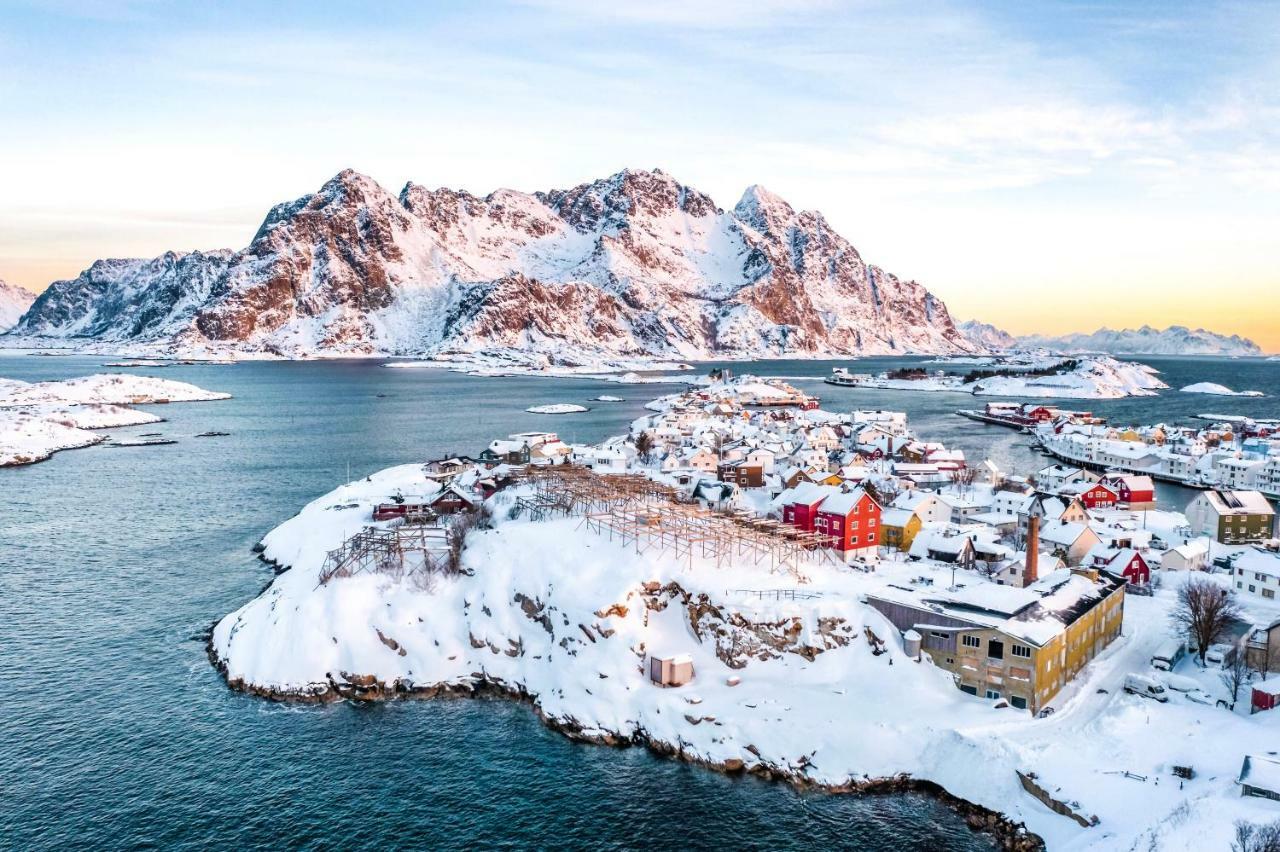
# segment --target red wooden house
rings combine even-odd
[[[1120,503],[1135,507],[1154,504],[1155,500],[1155,490],[1154,483],[1150,476],[1129,474],[1109,474],[1101,480],[1102,484],[1114,490]]]
[[[402,502],[400,503],[391,503],[377,504],[374,509],[372,519],[376,521],[383,521],[416,516],[425,516],[433,514],[434,510],[430,503],[414,502]]]
[[[1114,508],[1120,501],[1117,489],[1100,481],[1077,483],[1061,490],[1063,494],[1077,497],[1088,509],[1103,509]]]
[[[880,539],[881,506],[861,487],[848,492],[839,492],[824,499],[818,507],[814,521],[814,530],[827,535],[833,548],[840,552],[846,560],[853,557],[874,554]]]
[[[1142,554],[1132,549],[1126,548],[1118,551],[1102,566],[1106,572],[1116,576],[1122,576],[1130,583],[1134,585],[1147,585],[1150,581],[1150,568]]]
[[[840,493],[836,487],[804,481],[780,495],[783,521],[802,530],[813,531],[818,507],[826,497]]]

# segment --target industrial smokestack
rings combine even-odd
[[[1038,579],[1039,529],[1040,516],[1032,514],[1028,519],[1028,528],[1026,548],[1024,587],[1031,585]]]

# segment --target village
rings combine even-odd
[[[1236,818],[1261,823],[1280,818],[1280,712],[1280,572],[1275,509],[1256,489],[1205,490],[1186,507],[1160,507],[1150,475],[1055,461],[1034,472],[1007,472],[916,434],[902,411],[831,412],[787,382],[723,373],[694,388],[654,400],[627,433],[594,446],[568,444],[552,432],[525,432],[493,440],[478,453],[391,468],[323,496],[263,539],[263,556],[287,569],[264,594],[216,626],[210,652],[232,685],[281,699],[381,698],[492,686],[533,699],[547,723],[580,738],[606,742],[642,741],[729,771],[757,771],[828,786],[911,773],[1002,814],[1065,847],[1169,837],[1162,816],[1176,811],[1210,837],[1227,838]],[[1211,628],[1181,626],[1206,599],[1219,617]],[[963,768],[976,758],[1008,773],[975,778]],[[1046,420],[1067,428],[1093,428],[1086,417]],[[1124,748],[1096,739],[1100,726],[1124,737]],[[869,726],[885,735],[873,744],[857,734]]]
[[[1123,427],[1109,426],[1090,417],[1058,416],[1052,412],[1038,415],[1034,424],[1028,424],[1043,450],[1066,463],[1096,470],[1110,470],[1134,473],[1192,487],[1257,492],[1274,499],[1280,497],[1280,421],[1206,414],[1200,417],[1208,423],[1202,427],[1175,426],[1167,424]]]

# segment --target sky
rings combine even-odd
[[[344,167],[356,168],[396,192],[407,181],[476,191],[559,189],[631,168],[660,168],[730,208],[749,184],[762,184],[799,208],[819,210],[869,261],[928,286],[961,318],[979,318],[1017,333],[1051,333],[1174,323],[1251,336],[1269,351],[1280,351],[1280,4],[1232,2],[834,2],[830,0],[667,0],[614,4],[585,0],[352,4],[319,2],[169,4],[144,0],[0,2],[0,278],[37,290],[56,279],[73,277],[95,259],[246,245],[270,206],[315,190]]]

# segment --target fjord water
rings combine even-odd
[[[180,443],[148,448],[93,448],[63,452],[44,463],[0,472],[0,846],[13,848],[162,846],[622,848],[661,846],[780,849],[823,845],[902,850],[991,848],[990,838],[971,833],[952,812],[925,796],[851,797],[806,793],[749,778],[729,778],[631,750],[579,746],[544,728],[527,708],[500,701],[452,700],[304,707],[273,704],[228,690],[205,656],[204,633],[211,623],[256,595],[272,575],[249,551],[263,533],[347,477],[450,452],[476,452],[493,436],[526,429],[554,429],[570,440],[593,441],[624,431],[646,401],[672,386],[620,386],[587,379],[473,378],[438,370],[391,370],[368,361],[183,366],[142,372],[232,393],[234,400],[152,407],[169,422],[115,431],[117,435],[160,432]],[[907,409],[920,433],[1021,468],[1041,461],[1015,432],[968,422],[950,413],[975,401],[962,395],[864,391],[820,384],[832,363],[791,361],[752,365],[761,374],[812,377],[795,383],[823,396],[828,408],[891,407]],[[1279,417],[1280,363],[1198,359],[1157,363],[1172,386],[1207,380],[1269,393],[1265,399],[1195,397],[1170,391],[1158,399],[1091,404],[1112,419],[1173,420],[1204,410]],[[0,357],[0,376],[35,381],[101,372],[102,357]],[[594,406],[586,415],[528,415],[526,406],[570,401]],[[599,393],[624,396],[624,403],[589,403]],[[195,438],[205,431],[229,431],[227,437]]]

